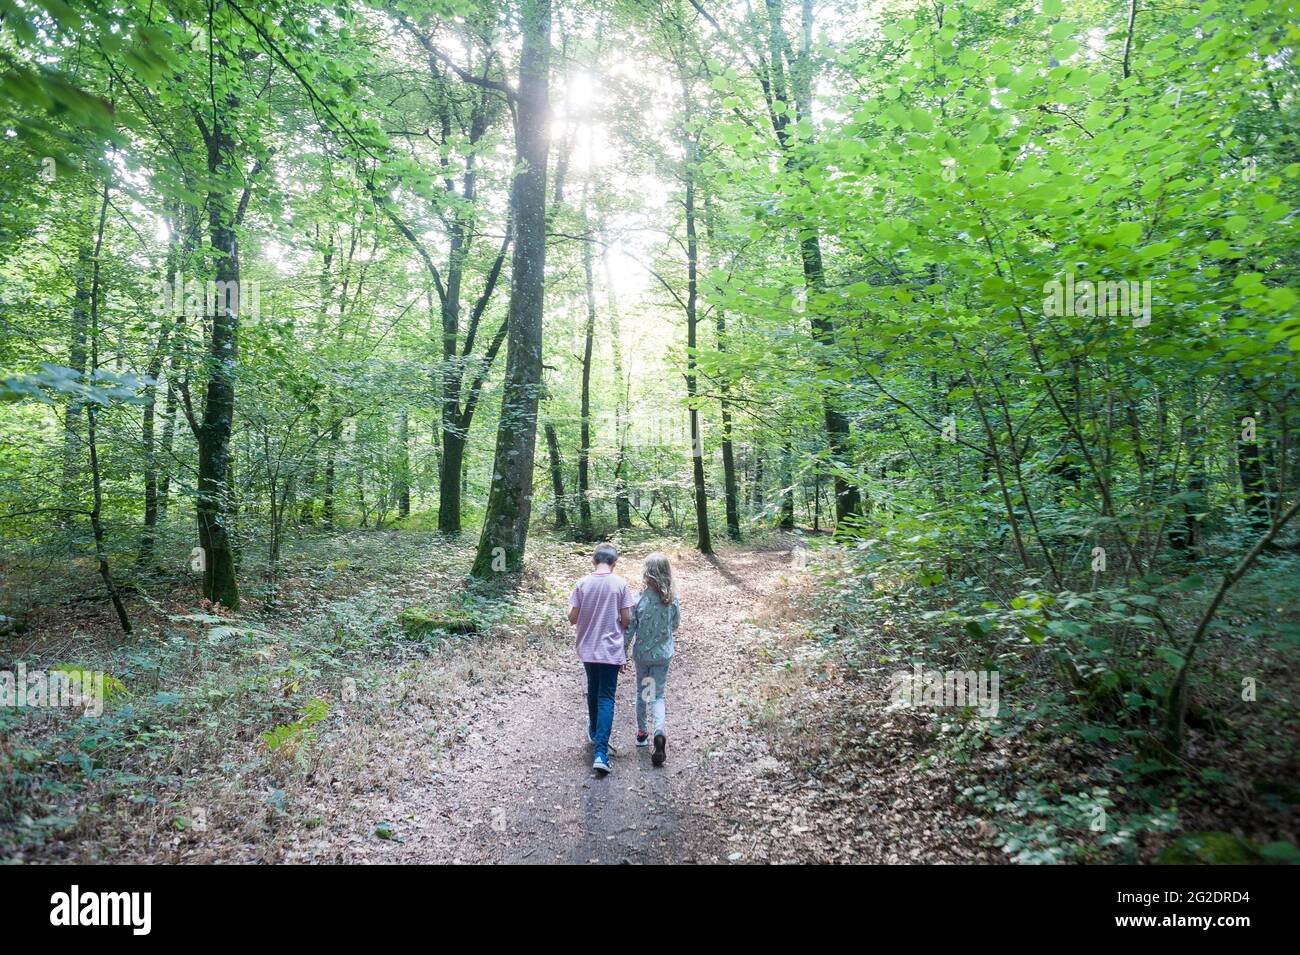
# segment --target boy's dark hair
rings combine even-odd
[[[614,565],[618,558],[618,553],[616,549],[613,545],[606,543],[602,543],[596,547],[593,556],[593,563],[598,565],[603,564]]]

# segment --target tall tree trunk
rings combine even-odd
[[[234,412],[238,325],[238,295],[216,295],[216,306],[211,317],[212,329],[209,359],[209,374],[203,417],[199,435],[197,505],[199,540],[204,556],[203,594],[207,599],[233,610],[240,606],[229,520],[229,501],[233,489],[227,485]],[[216,289],[239,289],[240,274],[235,222],[236,212],[224,187],[220,185],[208,193],[209,237],[215,259]],[[219,181],[227,175],[233,164],[234,140],[222,125],[221,117],[213,116],[214,127],[206,133],[209,175]]]
[[[782,459],[782,486],[779,525],[780,529],[793,530],[795,526],[793,452],[790,444],[786,443],[783,448]]]
[[[819,470],[814,475],[813,527],[814,534],[820,530],[821,506],[821,492],[822,476]]]
[[[301,476],[296,483],[295,504],[297,511],[297,523],[302,526],[312,526],[316,520],[314,508],[315,490],[318,478],[319,460],[319,443],[313,443],[304,456],[301,467]],[[307,415],[307,432],[312,435],[319,435],[320,419],[319,409],[313,408]]]
[[[616,525],[619,529],[628,529],[632,528],[631,514],[632,508],[627,494],[625,437],[621,420],[616,420],[616,424],[620,430],[616,464],[614,473],[615,493]]]
[[[631,514],[632,509],[627,494],[626,465],[627,416],[630,397],[630,380],[625,380],[621,344],[621,326],[607,246],[602,249],[602,263],[605,274],[615,388],[615,435],[617,446],[617,454],[614,478],[616,525],[619,529],[628,529],[632,527]]]
[[[542,341],[546,240],[545,214],[548,150],[549,79],[551,0],[521,0],[522,45],[516,101],[516,171],[512,192],[516,234],[512,263],[512,285],[508,324],[507,358],[502,394],[502,408],[484,525],[472,571],[475,577],[487,578],[497,566],[513,574],[522,568],[531,513],[533,468],[542,367]]]
[[[141,566],[152,558],[155,540],[155,531],[159,518],[159,454],[155,443],[157,391],[157,382],[161,377],[164,364],[170,354],[170,337],[178,320],[174,316],[177,306],[183,314],[184,301],[171,303],[173,307],[160,316],[157,343],[146,368],[147,383],[144,390],[145,403],[142,410],[142,441],[145,457],[143,529],[137,561]],[[181,228],[180,207],[178,202],[169,218],[169,246],[166,281],[168,290],[174,289],[178,273],[181,269],[179,232]],[[161,296],[163,302],[169,301],[168,296]]]
[[[802,180],[805,161],[798,152],[798,143],[790,134],[791,119],[812,121],[812,0],[802,0],[801,44],[793,58],[784,32],[782,0],[766,0],[768,15],[768,64],[770,68],[769,90],[773,100],[783,108],[772,111],[771,120],[788,171]],[[824,393],[822,397],[824,422],[834,474],[837,524],[863,512],[864,502],[856,485],[846,480],[842,472],[849,463],[849,422],[832,394]],[[807,296],[810,301],[826,287],[819,233],[815,225],[804,222],[799,228],[800,256]],[[828,353],[835,340],[835,323],[831,317],[813,310],[811,324],[813,337],[818,346],[818,362],[828,378],[835,365],[834,356]],[[789,85],[786,80],[784,63],[791,63],[792,73]]]
[[[91,469],[93,501],[90,518],[99,572],[124,633],[130,635],[132,627],[111,573],[102,518],[103,499],[101,470],[98,457],[96,423],[96,405],[92,402],[86,402],[87,438]],[[92,375],[98,370],[98,309],[101,271],[100,264],[110,192],[110,182],[105,180],[93,256],[93,263],[89,294],[90,356],[90,368]]]
[[[458,534],[461,530],[460,504],[462,496],[462,482],[466,436],[457,429],[444,427],[442,434],[443,450],[440,467],[439,508],[439,531],[446,534]]]
[[[698,404],[697,361],[699,248],[696,225],[696,186],[695,179],[698,145],[689,132],[693,116],[693,106],[688,79],[683,71],[681,75],[681,90],[683,95],[685,160],[683,166],[685,193],[685,218],[687,258],[687,295],[685,305],[687,324],[687,362],[686,383],[689,414],[694,500],[697,530],[697,547],[704,555],[713,553],[708,517],[706,483],[703,458],[704,453]]]
[[[562,464],[555,427],[552,422],[547,422],[544,427],[548,450],[551,478],[554,497],[555,525],[557,530],[568,528],[568,518],[565,506],[565,495]]]
[[[459,534],[462,528],[461,509],[467,466],[464,455],[470,428],[484,382],[508,331],[509,318],[504,322],[479,360],[472,360],[471,352],[481,319],[492,296],[513,232],[513,220],[507,222],[507,234],[489,273],[488,280],[471,313],[462,350],[458,352],[461,281],[466,251],[460,244],[453,247],[447,287],[443,292],[442,323],[443,364],[439,378],[440,396],[440,444],[443,449],[438,458],[439,482],[439,531],[445,534]],[[466,175],[466,196],[473,197],[473,175]],[[474,368],[473,378],[466,387],[465,372],[467,368]]]
[[[324,477],[322,515],[323,526],[327,529],[334,529],[335,523],[336,466],[338,448],[342,432],[342,420],[336,420],[331,427],[327,444]]]
[[[719,379],[719,399],[722,430],[721,443],[724,477],[724,491],[728,536],[733,540],[741,540],[736,468],[732,432],[732,417],[730,397],[730,383],[725,373]],[[720,354],[725,354],[727,347],[727,332],[725,312],[718,307],[715,319],[717,349]],[[708,193],[705,193],[704,202],[706,235],[711,245],[714,238],[714,216]]]
[[[831,395],[823,395],[823,416],[833,465],[837,468],[834,478],[837,526],[846,519],[860,515],[863,510],[863,501],[856,485],[846,480],[841,470],[849,464],[848,448],[850,431],[847,417],[839,410],[836,400]],[[800,243],[805,282],[809,295],[824,290],[824,276],[819,237],[814,229],[807,229]],[[815,340],[822,349],[832,346],[834,339],[834,324],[830,318],[814,313],[811,323]],[[834,360],[822,356],[821,362],[823,369],[830,369]]]
[[[582,366],[580,406],[580,443],[578,465],[579,532],[582,540],[590,540],[594,534],[590,498],[590,459],[591,439],[590,388],[596,316],[592,250],[590,241],[582,243],[582,254],[585,277],[586,315],[585,337]]]
[[[1239,478],[1241,485],[1245,515],[1253,529],[1261,531],[1267,527],[1271,519],[1268,495],[1268,489],[1261,452],[1264,422],[1261,415],[1252,410],[1243,400],[1239,402],[1234,424],[1237,431],[1236,451]]]
[[[145,404],[142,410],[142,444],[145,455],[143,530],[136,562],[143,565],[151,558],[154,548],[154,534],[158,519],[158,453],[155,445],[156,385],[146,385],[144,397]],[[152,359],[146,374],[155,382],[161,371],[161,361],[159,358],[156,369]],[[164,330],[159,335],[159,348],[165,348],[170,319],[163,318]]]
[[[733,440],[732,435],[732,417],[729,396],[729,384],[724,378],[720,384],[720,407],[722,431],[722,456],[724,475],[724,489],[728,534],[731,539],[739,541],[741,537],[738,493]],[[719,309],[716,320],[719,352],[725,352],[725,336],[726,332],[724,314]]]
[[[128,635],[132,632],[131,624],[112,576],[108,558],[102,516],[102,484],[97,447],[95,405],[87,402],[87,438],[91,467],[93,502],[90,517],[99,572],[103,580],[123,632]]]
[[[181,315],[176,320],[166,372],[166,399],[160,446],[162,463],[158,491],[158,524],[165,524],[170,502],[173,454],[178,424],[188,412],[180,408],[180,394],[183,387],[188,394],[188,370],[182,370],[181,347],[179,331],[185,325],[184,306]]]
[[[74,276],[74,295],[68,357],[68,366],[83,379],[87,368],[87,330],[89,319],[90,290],[94,252],[89,235],[78,248],[76,270]],[[60,495],[60,502],[64,512],[59,516],[58,524],[68,523],[69,513],[78,509],[77,479],[80,470],[82,402],[75,398],[70,398],[64,412],[64,440]]]
[[[460,284],[460,270],[457,264],[460,255],[458,227],[453,227],[452,246],[453,266],[449,269],[447,286],[442,303],[443,358],[441,380],[441,412],[443,453],[439,477],[440,484],[438,525],[441,533],[455,535],[461,533],[461,471],[464,449],[468,436],[460,426],[460,391],[463,373],[463,364],[457,354]]]
[[[504,238],[481,293],[469,313],[463,346],[459,346],[464,273],[476,233],[477,171],[477,145],[492,126],[496,98],[504,89],[484,76],[465,79],[482,87],[478,100],[471,106],[468,128],[461,127],[468,145],[458,204],[451,218],[445,282],[431,254],[413,230],[402,220],[387,194],[370,187],[378,204],[420,255],[430,279],[428,295],[431,310],[435,290],[440,302],[441,364],[438,371],[441,438],[436,442],[440,485],[438,525],[443,534],[461,533],[461,494],[465,476],[452,465],[463,466],[463,452],[482,384],[507,331],[504,324],[479,362],[474,361],[472,351],[479,324],[493,295],[513,234],[514,188],[512,192]],[[438,108],[443,184],[448,194],[456,197],[455,172],[447,150],[455,148],[454,109],[445,97]],[[445,82],[439,53],[432,40],[408,18],[399,14],[398,20],[426,50],[432,76],[440,86]],[[461,459],[451,462],[445,449],[459,442]],[[465,389],[465,369],[476,368],[474,382]],[[516,135],[517,159],[523,154]]]
[[[177,392],[172,376],[176,374],[176,359],[174,353],[168,365],[167,392],[160,444],[160,458],[164,463],[160,473],[158,489],[158,525],[166,522],[170,500],[171,468],[169,464],[174,447],[177,416],[179,412]]]
[[[1204,431],[1198,415],[1196,387],[1194,383],[1188,386],[1184,408],[1185,434],[1188,456],[1188,472],[1186,490],[1189,497],[1183,500],[1183,525],[1171,528],[1168,537],[1173,548],[1184,552],[1190,561],[1200,558],[1202,543],[1202,517],[1207,505],[1204,494],[1208,483],[1204,462]]]
[[[357,501],[360,514],[360,527],[364,529],[368,527],[369,521],[369,511],[366,500],[365,491],[365,472],[363,467],[358,466],[357,471]]]
[[[322,247],[322,266],[318,284],[318,302],[315,320],[315,340],[321,344],[327,341],[331,303],[333,295],[332,268],[335,249],[335,232],[332,223]],[[316,523],[315,498],[320,468],[320,443],[311,445],[303,465],[303,474],[299,489],[298,524],[309,526]],[[322,405],[329,412],[331,406],[330,389],[327,385],[320,393],[319,404],[314,402],[308,416],[308,429],[311,434],[319,434]],[[320,225],[317,225],[315,238],[318,245],[322,245]],[[340,301],[339,312],[341,318],[347,302]],[[339,335],[343,331],[340,322]]]
[[[405,518],[409,516],[411,503],[410,482],[409,424],[407,410],[403,409],[399,414],[398,438],[399,442],[398,481],[398,512],[399,518]]]

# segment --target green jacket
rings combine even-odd
[[[680,622],[680,607],[675,595],[670,604],[665,605],[656,592],[647,587],[631,610],[629,625],[625,637],[625,652],[635,642],[634,660],[645,662],[664,662],[671,659],[675,652],[674,633]]]

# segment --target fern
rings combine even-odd
[[[323,698],[315,697],[305,704],[302,716],[294,722],[278,725],[271,730],[262,734],[262,740],[270,751],[275,752],[282,749],[291,752],[304,742],[309,742],[317,738],[313,726],[326,718],[329,712],[329,704]]]

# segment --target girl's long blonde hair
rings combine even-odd
[[[674,596],[674,588],[672,571],[667,556],[661,552],[654,552],[646,557],[643,564],[643,582],[657,593],[664,605],[671,604]]]

